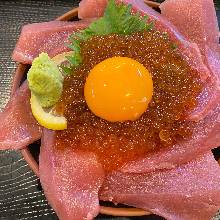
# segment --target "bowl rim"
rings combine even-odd
[[[100,210],[99,213],[102,214],[114,216],[122,216],[127,217],[144,216],[152,214],[153,213],[137,208],[121,208],[104,206],[100,206]],[[10,97],[12,97],[15,92],[19,87],[22,79],[28,67],[28,65],[20,63],[18,63],[17,67],[14,74],[12,81],[12,85]],[[36,176],[39,178],[39,168],[38,164],[27,147],[25,148],[20,150],[23,157]],[[56,19],[56,20],[63,21],[67,21],[72,19],[78,17],[78,8],[75,7],[69,11],[62,15],[57,18]],[[149,6],[156,9],[159,7],[160,3],[155,2],[146,0],[143,1]]]

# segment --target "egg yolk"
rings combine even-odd
[[[90,72],[86,80],[84,91],[85,99],[88,106],[91,111],[97,116],[108,121],[113,122],[131,120],[131,121],[136,120],[145,112],[150,101],[152,97],[153,91],[153,83],[151,75],[147,69],[140,63],[130,58],[124,57],[114,57],[105,60],[95,66]]]

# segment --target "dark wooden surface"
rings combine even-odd
[[[15,220],[20,219],[24,220],[28,219],[51,220],[58,219],[48,204],[40,187],[38,178],[34,175],[24,160],[19,152],[9,151],[0,151],[0,220]],[[10,58],[14,46],[19,35],[21,26],[28,23],[52,20],[77,5],[79,1],[69,0],[49,0],[45,1],[41,0],[37,1],[33,0],[29,0],[5,1],[1,0],[0,3],[0,110],[4,107],[9,98],[11,79],[16,65]],[[96,220],[112,219],[125,220],[158,219],[162,219],[157,216],[133,218],[115,218],[104,216],[98,216]]]

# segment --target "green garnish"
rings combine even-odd
[[[56,104],[58,101],[62,93],[63,83],[63,77],[59,70],[57,66],[50,58],[47,53],[42,53],[38,56],[40,57],[35,58],[30,69],[29,70],[27,76],[29,87],[32,93],[36,96],[42,107],[50,107]]]
[[[107,6],[103,17],[99,19],[94,22],[87,28],[81,31],[70,36],[69,40],[71,41],[69,46],[74,52],[72,56],[68,56],[67,58],[70,64],[69,66],[60,66],[63,68],[64,72],[68,74],[71,73],[73,68],[76,67],[82,63],[82,59],[80,51],[80,43],[87,40],[92,37],[95,36],[114,34],[129,35],[136,32],[146,31],[150,31],[153,27],[153,22],[147,23],[148,16],[141,16],[138,14],[132,14],[131,5],[117,4],[116,5],[115,0],[110,0]]]

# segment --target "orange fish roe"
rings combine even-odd
[[[202,86],[198,75],[182,57],[180,51],[174,47],[165,34],[155,31],[150,32],[137,33],[127,36],[112,35],[106,36],[98,36],[92,38],[81,45],[81,52],[83,59],[83,63],[79,68],[74,70],[75,74],[65,78],[63,95],[60,104],[64,106],[64,114],[68,121],[68,129],[66,130],[57,132],[57,147],[71,147],[77,150],[90,151],[95,152],[103,166],[107,172],[116,169],[125,163],[135,159],[144,155],[149,151],[156,150],[162,147],[167,147],[173,144],[180,139],[191,137],[192,125],[184,121],[186,113],[194,108],[197,105],[196,98],[201,90]],[[117,122],[111,123],[95,116],[88,108],[85,101],[83,91],[86,78],[91,69],[97,64],[104,60],[114,56],[123,56],[132,58],[143,64],[150,72],[152,75],[154,87],[154,92],[152,100],[147,110],[137,121]]]

